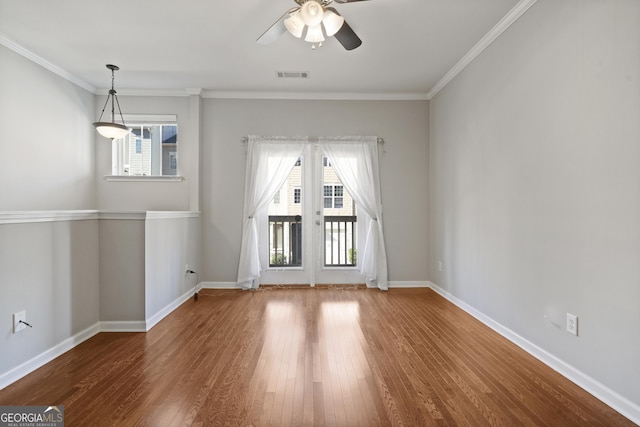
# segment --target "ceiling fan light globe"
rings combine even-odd
[[[297,11],[288,18],[284,20],[284,24],[288,32],[297,38],[301,38],[305,25],[300,16],[299,10]]]
[[[324,10],[323,6],[318,2],[314,0],[307,0],[302,6],[300,10],[300,16],[305,25],[312,27],[317,25],[321,23],[323,18]]]
[[[327,36],[330,37],[336,34],[340,29],[344,23],[344,18],[341,16],[327,9],[324,13],[322,21]]]
[[[321,25],[317,24],[319,25],[311,26],[309,27],[306,34],[305,41],[313,43],[323,42],[325,39],[323,35],[322,29]]]
[[[110,122],[96,122],[92,124],[100,134],[105,137],[111,139],[118,139],[122,138],[128,134],[130,130],[127,126],[116,123]]]

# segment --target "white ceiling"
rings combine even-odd
[[[333,38],[327,40],[322,48],[311,50],[310,44],[285,33],[272,45],[259,45],[254,41],[286,11],[296,5],[293,0],[231,0],[227,1],[179,0],[0,0],[0,42],[86,83],[89,88],[107,88],[110,84],[110,72],[104,65],[111,62],[122,68],[116,74],[116,88],[120,94],[137,91],[167,91],[200,88],[213,93],[264,94],[346,94],[350,96],[425,97],[444,76],[488,34],[499,35],[493,28],[501,22],[518,18],[514,11],[533,0],[374,0],[345,4],[333,4],[363,41],[363,46],[348,52]],[[276,71],[306,71],[311,74],[308,80],[276,80]]]

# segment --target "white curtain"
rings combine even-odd
[[[383,233],[382,210],[380,191],[378,149],[377,137],[343,137],[341,138],[319,138],[320,147],[329,159],[336,173],[349,193],[357,203],[359,209],[363,210],[367,215],[366,234],[364,250],[358,252],[358,261],[359,269],[367,281],[377,284],[378,288],[388,290],[387,260]]]
[[[307,138],[261,137],[249,136],[246,167],[243,220],[243,234],[237,280],[243,289],[258,288],[261,268],[259,254],[258,233],[256,217],[259,212],[267,207],[277,192],[281,188],[296,162],[303,152]]]

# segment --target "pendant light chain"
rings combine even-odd
[[[98,122],[93,123],[93,125],[101,135],[113,140],[124,137],[130,130],[126,125],[124,119],[116,92],[115,87],[115,71],[120,69],[116,65],[108,64],[105,66],[112,71],[112,85],[100,115]],[[111,122],[102,122],[103,115],[109,102],[111,98]],[[115,118],[115,108],[117,104],[119,114],[123,124],[116,123]]]

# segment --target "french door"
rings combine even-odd
[[[261,284],[344,284],[365,283],[358,269],[357,250],[364,244],[364,235],[355,202],[342,184],[331,164],[331,159],[324,155],[319,145],[309,144],[265,212],[260,215],[258,221],[260,236],[260,259],[263,270],[260,279]]]

